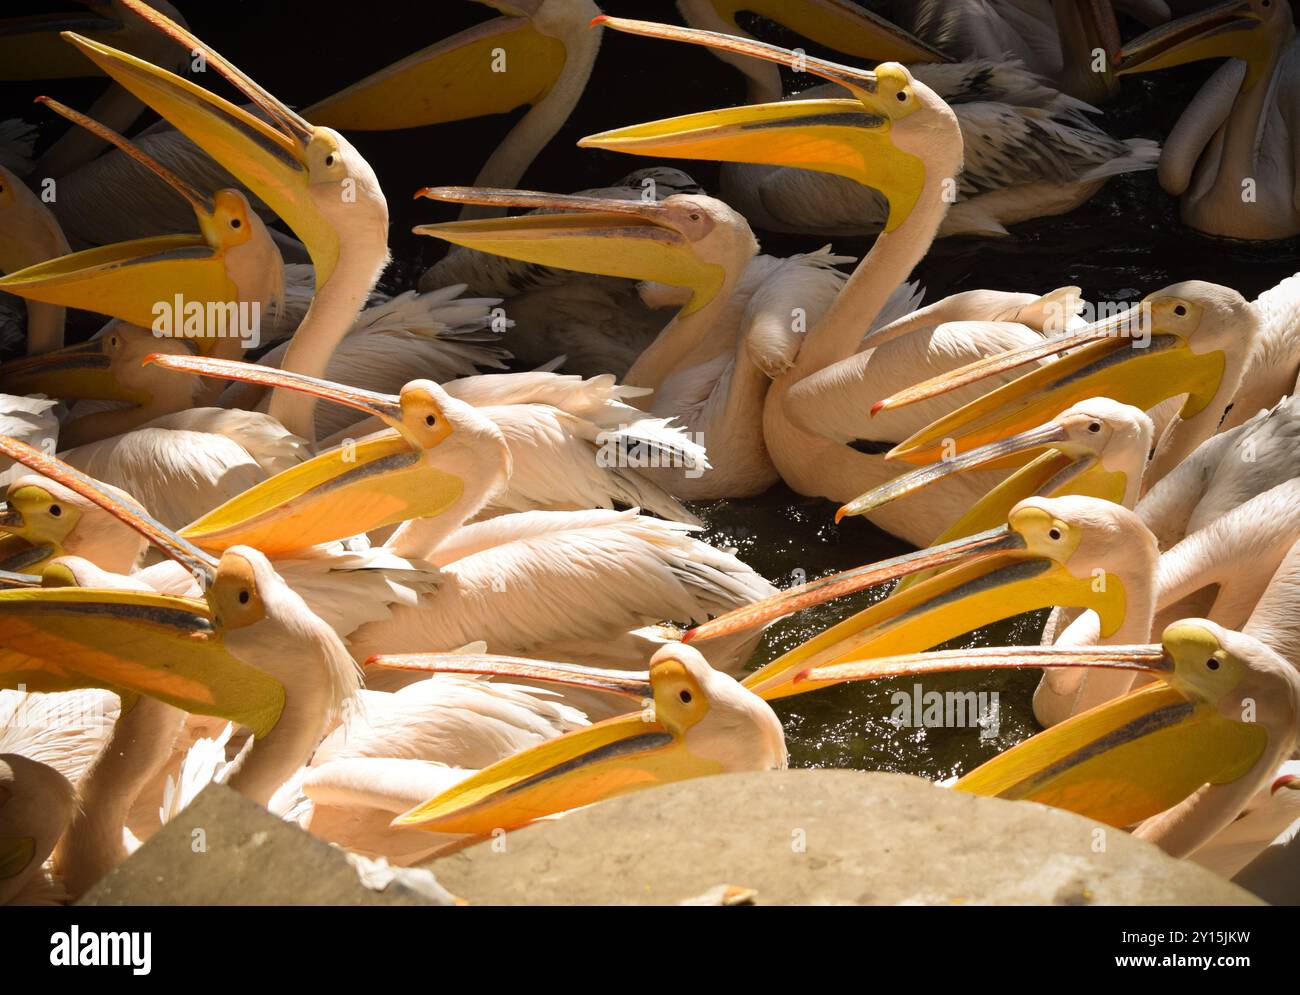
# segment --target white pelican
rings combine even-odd
[[[649,410],[660,417],[677,416],[686,429],[715,455],[708,472],[670,469],[672,494],[695,499],[748,496],[762,492],[778,480],[758,426],[771,376],[788,368],[799,345],[791,316],[802,311],[808,323],[818,322],[844,281],[830,265],[836,258],[813,254],[781,260],[757,256],[758,245],[745,219],[719,200],[701,195],[676,195],[654,202],[452,187],[422,190],[431,199],[545,209],[545,214],[418,226],[416,232],[536,264],[560,266],[681,288],[682,303],[676,316],[636,358],[623,377],[624,383],[650,391]]]
[[[951,109],[902,67],[889,63],[871,73],[806,58],[808,70],[848,87],[855,100],[796,101],[715,111],[622,129],[584,139],[581,144],[631,153],[774,163],[834,172],[886,191],[891,199],[892,219],[821,321],[807,331],[792,369],[775,379],[764,405],[764,435],[771,457],[785,482],[802,493],[846,501],[895,475],[896,468],[871,451],[871,443],[908,435],[926,418],[909,411],[898,421],[871,420],[869,410],[881,391],[923,369],[948,369],[966,360],[1017,345],[1042,344],[1044,330],[1069,328],[1076,308],[1071,287],[1040,298],[983,291],[953,297],[863,336],[897,287],[928,248],[949,205],[942,188],[961,168],[961,140]],[[912,542],[928,542],[997,481],[997,476],[979,473],[952,478],[925,502],[906,502],[882,509],[872,518],[878,525]],[[700,44],[784,63],[794,56],[784,49],[727,35],[611,18],[604,23],[620,30]],[[854,444],[868,439],[866,453]]]
[[[1040,426],[903,474],[842,506],[836,513],[837,522],[846,516],[867,514],[875,508],[952,475],[1025,453],[1039,454],[999,484],[931,543],[942,543],[995,526],[1019,500],[1034,495],[1051,497],[1078,493],[1136,507],[1155,428],[1143,411],[1101,396],[1076,403]]]
[[[810,681],[908,676],[994,667],[1086,668],[1091,674],[1112,670],[1158,676],[1159,681],[1079,715],[1025,741],[961,777],[952,787],[976,794],[1055,805],[1119,828],[1138,824],[1133,835],[1156,844],[1175,857],[1185,857],[1224,831],[1271,781],[1280,764],[1290,756],[1300,730],[1300,673],[1285,659],[1259,640],[1204,619],[1185,619],[1164,629],[1161,645],[1116,645],[1103,648],[997,647],[878,658],[812,668],[804,678]]]
[[[758,3],[764,16],[835,51],[871,62],[898,61],[953,108],[961,128],[966,163],[955,190],[958,198],[941,223],[938,235],[972,234],[1003,236],[1009,223],[1068,212],[1089,199],[1112,174],[1154,168],[1160,147],[1146,139],[1115,140],[1086,117],[1093,108],[1044,84],[1042,70],[1005,60],[1012,48],[981,52],[960,63],[947,63],[944,54],[866,10],[847,3],[803,0],[792,3]],[[724,196],[758,228],[835,235],[880,231],[889,212],[885,197],[844,177],[787,168],[725,163],[722,174]],[[783,92],[779,68],[718,50],[713,53],[746,75],[748,103],[781,101]],[[690,26],[750,38],[736,21],[737,5],[713,0],[679,0],[678,9]],[[1071,3],[1063,5],[1067,21],[1104,24],[1108,48],[1119,46],[1108,4],[1086,4],[1077,12]],[[848,96],[842,88],[831,83],[801,92],[800,99]],[[1108,59],[1104,71],[1081,73],[1079,79],[1103,85],[1111,78]],[[960,46],[939,45],[947,52],[968,53]]]
[[[572,732],[490,766],[393,820],[394,828],[416,827],[429,832],[486,834],[501,828],[513,828],[542,817],[663,782],[727,772],[784,769],[787,759],[783,730],[771,706],[733,679],[712,669],[696,650],[679,642],[662,647],[651,659],[648,674],[624,677],[612,675],[594,684],[652,701],[644,710],[618,716]],[[514,672],[569,683],[585,683],[569,669],[533,662]],[[480,673],[511,673],[510,661],[490,660]]]
[[[1228,0],[1152,30],[1124,46],[1120,53],[1120,74],[1146,72],[1202,59],[1228,57],[1202,88],[1176,124],[1161,153],[1158,176],[1166,192],[1179,197],[1182,220],[1191,227],[1216,236],[1257,240],[1290,238],[1300,232],[1300,206],[1297,202],[1294,174],[1297,167],[1296,143],[1300,133],[1300,87],[1296,79],[1300,56],[1291,6],[1286,0]]]
[[[958,370],[949,371],[878,401],[872,411],[893,411],[921,401],[929,401],[955,388],[968,388],[991,374],[1003,375],[1024,364],[1068,350],[1069,354],[1003,385],[940,418],[895,447],[888,457],[928,464],[953,446],[960,450],[990,442],[1033,425],[1077,401],[1101,394],[1149,411],[1163,401],[1186,394],[1179,413],[1160,437],[1143,485],[1149,488],[1216,431],[1240,384],[1249,353],[1260,328],[1260,314],[1233,289],[1201,281],[1185,281],[1147,295],[1136,307],[1041,343],[980,359]]]

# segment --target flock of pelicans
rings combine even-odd
[[[1214,235],[1267,240],[1300,234],[1298,50],[1288,0],[1169,4],[1148,0],[1117,4],[1151,30],[1122,43],[1109,0],[968,0],[915,4],[902,28],[841,0],[679,0],[688,27],[603,17],[590,0],[483,0],[501,14],[296,112],[188,31],[162,0],[88,0],[86,12],[0,24],[0,73],[39,80],[101,71],[111,82],[87,114],[42,97],[73,125],[32,164],[18,124],[0,125],[0,252],[6,343],[27,356],[0,365],[6,503],[0,514],[0,903],[75,899],[215,779],[356,854],[410,865],[448,844],[675,779],[786,766],[785,736],[769,701],[845,681],[983,668],[1043,668],[1033,707],[1045,730],[959,778],[953,789],[1060,806],[1267,889],[1274,900],[1300,900],[1300,762],[1294,759],[1300,726],[1300,411],[1289,397],[1300,370],[1300,276],[1249,301],[1229,287],[1192,280],[1153,290],[1134,307],[1085,322],[1080,291],[959,293],[923,307],[908,277],[936,238],[1071,210],[1116,172],[1155,167],[1189,226]],[[605,30],[703,46],[746,76],[749,103],[598,133],[579,144],[641,156],[723,161],[723,200],[704,195],[679,169],[645,168],[610,188],[565,196],[512,189],[579,100]],[[343,133],[411,127],[527,106],[471,187],[428,187],[418,195],[464,206],[460,220],[415,229],[454,246],[410,291],[391,298],[374,289],[388,261],[388,209],[376,175]],[[779,592],[730,552],[700,542],[684,500],[754,496],[780,480],[923,548]],[[1164,145],[1109,137],[1089,117],[1124,75],[1225,56]],[[889,595],[746,676],[745,664],[769,622],[817,603],[896,580]],[[830,249],[783,259],[761,255],[749,224],[771,230],[880,234],[847,278]],[[1042,645],[924,652],[1000,618],[1051,608]],[[736,18],[752,11],[845,56],[842,65],[757,41]],[[66,307],[113,319],[85,344],[63,345]],[[819,76],[824,85],[783,100],[782,68]],[[208,89],[219,75],[247,101],[237,105]],[[253,313],[261,341],[229,332]],[[146,107],[162,121],[124,139]]]

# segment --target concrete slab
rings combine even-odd
[[[1199,866],[1174,859],[1123,832],[1035,803],[976,798],[905,775],[832,770],[799,770],[702,778],[627,795],[469,847],[427,863],[446,888],[474,904],[675,904],[742,893],[755,904],[1034,904],[1065,905],[1168,904],[1227,905],[1262,904],[1254,896]]]

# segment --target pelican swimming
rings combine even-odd
[[[1086,117],[1094,109],[1044,83],[1042,71],[1005,58],[1008,49],[985,51],[960,63],[949,63],[943,52],[965,52],[961,45],[932,47],[873,14],[854,5],[802,0],[796,3],[760,3],[764,16],[837,52],[871,62],[898,61],[952,107],[961,128],[966,162],[956,188],[957,198],[939,227],[939,237],[958,234],[1007,235],[1006,224],[1068,212],[1088,200],[1111,175],[1155,167],[1159,146],[1145,139],[1115,140]],[[758,228],[837,235],[880,231],[889,212],[885,197],[843,177],[788,168],[728,163],[722,168],[723,190],[728,200]],[[783,93],[779,68],[716,49],[713,53],[745,74],[750,104],[782,100]],[[750,38],[735,20],[736,6],[708,0],[679,0],[678,9],[690,26]],[[1101,22],[1112,32],[1114,22],[1107,5],[1085,4],[1079,13],[1065,4],[1066,21]],[[842,87],[830,83],[800,92],[799,99],[848,96]],[[1103,82],[1111,78],[1108,61],[1104,72],[1080,73],[1079,80]],[[1118,33],[1106,42],[1118,46]]]
[[[1295,146],[1300,130],[1300,89],[1295,80],[1300,53],[1291,7],[1287,0],[1228,0],[1156,28],[1125,45],[1120,53],[1119,74],[1147,72],[1203,59],[1227,58],[1200,90],[1171,132],[1161,154],[1158,174],[1163,189],[1180,199],[1181,218],[1192,228],[1216,236],[1256,240],[1283,239],[1300,233],[1300,213],[1294,179],[1297,162]]]

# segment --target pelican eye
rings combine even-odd
[[[1051,539],[1058,542],[1062,536],[1060,529],[1056,528],[1050,529],[1048,534]]]
[[[896,99],[900,102],[904,102],[908,99],[906,92],[901,90],[896,93]]]
[[[333,166],[335,162],[335,156],[332,152],[325,157],[324,163],[328,167]]]
[[[1101,423],[1094,421],[1089,424],[1088,429],[1091,433],[1096,433],[1100,432],[1101,428]]]
[[[1211,657],[1206,662],[1206,667],[1211,671],[1218,671],[1220,664],[1216,658]]]
[[[239,229],[242,225],[242,221],[237,218],[232,218],[230,221],[230,227],[235,229]]]
[[[425,422],[428,427],[433,427],[436,423],[436,416],[430,414],[425,417]]]
[[[1185,316],[1187,312],[1185,305],[1179,304],[1174,309],[1175,314],[1179,316]]]
[[[684,689],[679,692],[679,698],[684,704],[688,704],[693,700],[693,696],[689,690]]]
[[[241,604],[247,604],[250,599],[250,593],[247,589],[243,589],[239,592],[238,599]]]
[[[49,514],[54,517],[60,517],[62,512],[61,507],[57,504],[52,504],[49,508]]]
[[[691,213],[688,218],[692,221],[699,221],[701,217],[699,213]]]

